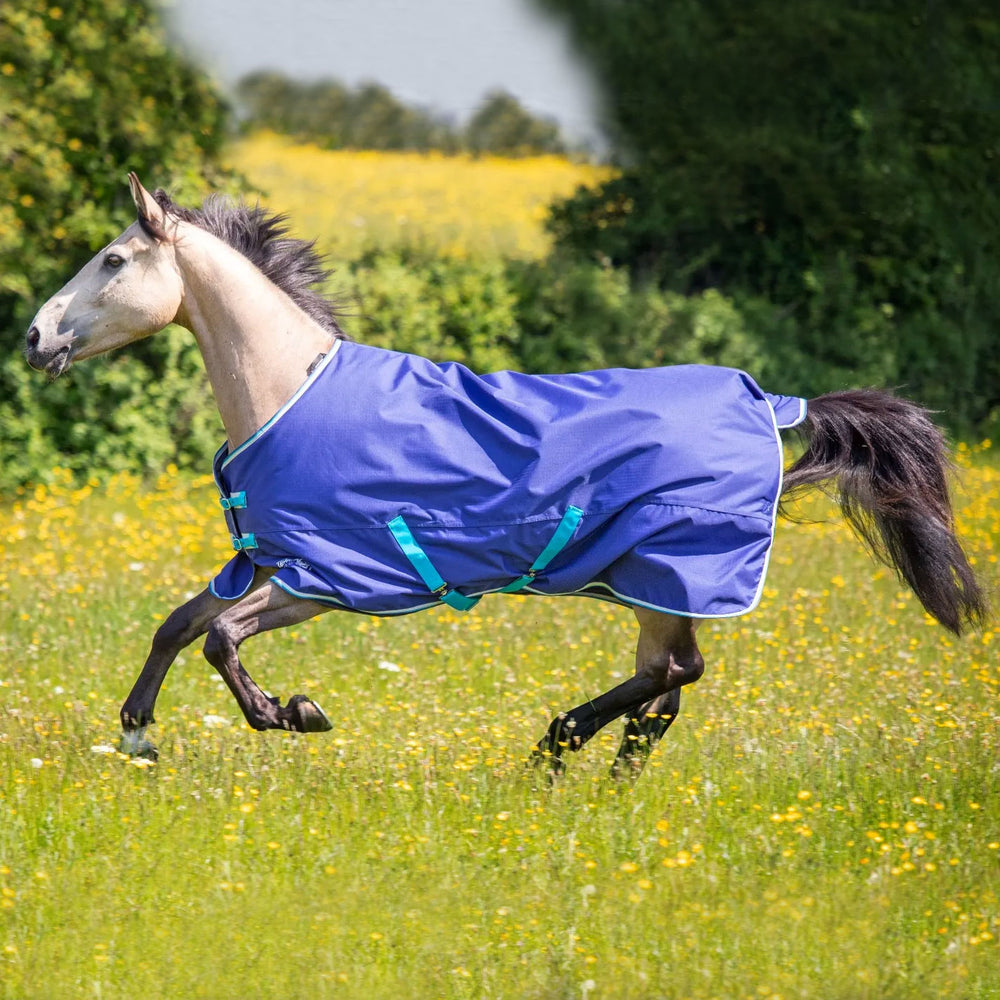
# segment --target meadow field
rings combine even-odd
[[[148,485],[126,476],[76,487],[66,479],[11,497],[0,510],[0,776],[0,997],[5,999],[238,997],[589,998],[1000,998],[1000,629],[992,626],[959,642],[931,622],[889,573],[874,566],[824,505],[813,508],[823,522],[780,526],[765,601],[753,616],[704,626],[705,677],[683,697],[681,716],[635,786],[606,777],[620,733],[617,724],[577,755],[555,788],[524,762],[553,714],[596,694],[629,671],[634,634],[627,611],[585,599],[489,598],[467,616],[446,609],[393,620],[334,613],[244,646],[248,668],[273,693],[307,692],[330,714],[334,731],[313,737],[252,732],[195,646],[176,663],[158,705],[157,764],[117,754],[117,714],[159,621],[227,557],[227,540],[213,486],[167,472]],[[984,579],[995,583],[1000,542],[1000,463],[985,452],[961,452],[960,522]]]
[[[118,754],[118,714],[158,624],[232,554],[213,485],[168,468],[156,482],[123,475],[80,483],[63,471],[0,502],[0,1000],[188,1000],[192,998],[527,1000],[808,1000],[1000,999],[1000,630],[994,622],[958,642],[930,620],[889,571],[874,565],[824,501],[809,505],[810,522],[780,524],[763,604],[752,616],[703,626],[706,677],[683,694],[681,715],[635,785],[607,776],[622,730],[614,724],[574,757],[557,785],[525,764],[552,716],[597,694],[630,672],[636,632],[629,612],[594,600],[491,596],[466,616],[446,609],[392,620],[337,613],[245,644],[245,664],[268,692],[314,696],[334,726],[317,736],[252,732],[196,644],[179,657],[157,705],[157,762]],[[448,253],[541,255],[548,245],[539,223],[544,202],[596,174],[565,161],[444,161],[441,157],[320,152],[262,137],[242,143],[231,154],[242,171],[330,253],[347,260],[367,245],[420,240]],[[987,445],[959,449],[956,497],[961,529],[985,584],[995,591],[1000,551],[1000,457]]]
[[[326,150],[262,132],[234,144],[227,158],[261,194],[268,208],[288,214],[298,235],[318,239],[320,248],[335,260],[352,260],[367,248],[409,244],[424,245],[452,256],[482,255],[533,258],[546,254],[551,243],[542,226],[551,200],[571,195],[580,185],[593,186],[611,175],[610,169],[550,156],[510,159],[492,156],[448,155],[433,153]]]

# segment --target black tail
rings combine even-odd
[[[817,485],[838,501],[845,517],[876,557],[895,569],[917,595],[926,610],[943,625],[959,635],[964,623],[979,624],[986,614],[986,601],[954,531],[954,520],[946,480],[950,465],[944,436],[921,406],[879,390],[851,390],[825,394],[809,402],[807,420],[799,427],[808,447],[785,474],[783,498],[793,498],[810,486]]]

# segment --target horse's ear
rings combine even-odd
[[[166,214],[150,192],[144,188],[138,177],[134,172],[130,172],[128,178],[132,196],[135,204],[139,219],[143,223],[146,230],[155,235],[165,233]]]

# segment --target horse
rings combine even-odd
[[[149,192],[133,172],[128,179],[138,218],[39,309],[26,337],[27,362],[54,380],[75,363],[140,340],[175,322],[194,334],[227,438],[212,465],[235,555],[204,591],[174,610],[156,630],[147,659],[120,711],[124,751],[155,754],[145,735],[167,672],[181,650],[204,634],[204,655],[225,681],[252,729],[316,733],[333,728],[320,706],[302,694],[282,702],[263,693],[244,667],[239,650],[246,639],[336,609],[393,616],[444,604],[466,611],[485,593],[580,594],[631,607],[639,624],[633,676],[602,694],[555,717],[530,755],[554,773],[606,724],[625,716],[625,730],[612,773],[636,776],[679,713],[681,688],[698,680],[706,667],[695,636],[701,620],[747,614],[760,600],[776,519],[785,501],[812,487],[828,491],[872,554],[894,569],[935,619],[955,634],[983,619],[986,601],[956,534],[947,483],[949,460],[945,437],[920,405],[884,390],[837,390],[808,400],[764,393],[747,373],[713,366],[687,366],[543,376],[504,372],[479,377],[465,368],[360,344],[343,333],[333,303],[317,289],[329,275],[312,243],[290,237],[286,217],[212,195],[197,210],[180,207],[163,191]],[[799,458],[785,471],[780,431],[795,427],[805,444]]]

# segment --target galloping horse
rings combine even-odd
[[[479,377],[463,367],[356,344],[342,333],[330,303],[312,288],[327,276],[311,244],[289,238],[281,217],[212,197],[198,211],[180,208],[162,191],[150,194],[133,173],[128,177],[139,218],[40,309],[27,335],[27,361],[54,379],[72,363],[121,347],[177,322],[194,333],[228,438],[213,464],[235,556],[203,592],[172,612],[156,632],[148,658],[121,711],[124,746],[139,750],[164,678],[179,651],[206,632],[205,657],[222,676],[252,728],[317,732],[332,728],[320,707],[300,694],[283,705],[263,693],[243,667],[238,649],[251,635],[303,621],[335,608],[370,614],[401,614],[444,603],[465,611],[485,593],[582,594],[632,607],[639,624],[634,677],[554,719],[533,753],[559,771],[564,749],[577,750],[605,725],[624,715],[627,724],[614,768],[636,774],[678,713],[680,688],[699,679],[705,667],[695,637],[699,620],[748,613],[760,600],[780,497],[816,484],[831,491],[863,541],[908,583],[929,613],[955,633],[983,616],[986,604],[955,533],[946,480],[948,461],[944,438],[919,405],[877,390],[836,391],[808,401],[764,393],[746,373],[706,365],[533,377],[508,371]],[[783,474],[780,430],[798,425],[806,443],[803,455]]]

